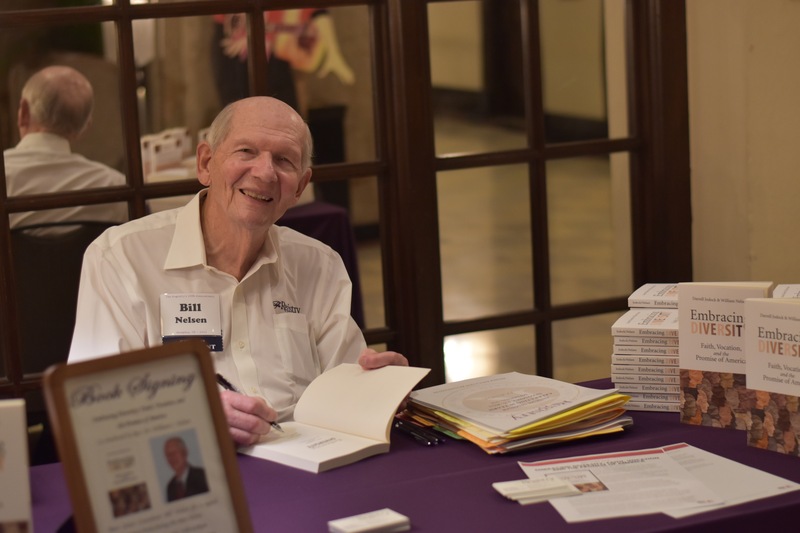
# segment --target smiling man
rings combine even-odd
[[[151,215],[108,230],[87,249],[83,266],[76,321],[69,362],[143,348],[186,337],[204,337],[211,346],[216,371],[227,378],[239,392],[223,391],[221,397],[233,440],[240,445],[251,444],[270,431],[270,421],[291,419],[295,404],[309,383],[319,374],[343,362],[358,362],[366,369],[409,362],[397,352],[376,352],[366,347],[362,333],[350,316],[351,284],[341,258],[328,246],[275,223],[299,198],[311,178],[312,138],[305,122],[290,106],[269,97],[253,97],[228,105],[213,122],[207,140],[197,148],[197,176],[205,187],[183,208]]]

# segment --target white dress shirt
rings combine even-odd
[[[343,362],[355,362],[366,345],[362,333],[350,315],[352,285],[341,259],[330,247],[288,228],[273,226],[260,256],[242,280],[207,265],[200,219],[200,199],[207,191],[201,191],[185,207],[153,214],[110,229],[88,247],[84,259],[77,309],[76,325],[69,357],[70,362],[162,344],[160,308],[160,294],[219,294],[223,351],[212,352],[215,368],[245,394],[262,396],[277,411],[280,419],[291,418],[295,404],[309,383],[322,372]]]
[[[126,185],[125,175],[101,163],[90,160],[79,154],[71,152],[69,141],[55,134],[39,132],[26,134],[15,147],[4,151],[4,157],[7,193],[8,197]],[[119,223],[128,220],[128,210],[126,202],[68,207],[31,212],[12,213],[9,217],[11,228],[36,224],[69,221],[93,221]]]

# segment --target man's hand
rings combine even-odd
[[[257,397],[245,395],[229,391],[221,391],[220,396],[231,436],[236,444],[240,446],[248,446],[256,443],[271,430],[270,422],[277,420],[277,412],[266,404],[264,399]]]
[[[370,348],[365,348],[359,357],[358,362],[363,369],[368,370],[391,365],[396,366],[409,366],[408,360],[400,353],[390,351],[384,352],[378,352]]]

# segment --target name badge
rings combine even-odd
[[[223,341],[221,329],[220,308],[219,295],[206,293],[188,294],[173,294],[165,293],[160,296],[161,325],[162,341],[165,344],[189,338],[203,338],[210,350],[219,352],[223,350]]]

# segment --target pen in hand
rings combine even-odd
[[[227,390],[241,394],[226,378],[219,373],[216,373],[216,379],[217,383]],[[273,421],[270,423],[271,427],[277,430],[277,431],[284,432],[281,426],[277,422]]]

